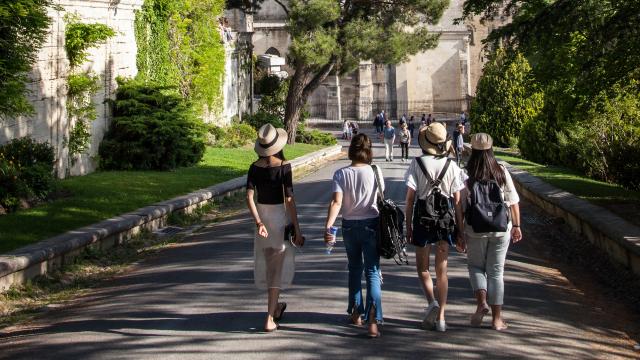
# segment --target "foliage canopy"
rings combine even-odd
[[[38,51],[44,43],[51,21],[47,14],[47,7],[54,5],[51,0],[2,0],[0,4],[0,62],[0,117],[15,116],[32,113],[33,109],[26,97],[28,91],[26,85],[28,81],[28,74],[33,64],[36,60]]]
[[[408,60],[409,56],[436,46],[439,38],[437,34],[431,34],[428,30],[428,25],[436,24],[449,4],[449,0],[408,0],[400,2],[390,1],[373,1],[293,0],[287,5],[281,4],[288,16],[288,29],[291,36],[291,45],[289,51],[290,62],[295,71],[290,83],[285,111],[285,124],[289,134],[289,143],[294,142],[298,122],[304,106],[310,95],[330,73],[337,72],[343,74],[354,70],[361,60],[371,60],[377,63],[393,64]]]

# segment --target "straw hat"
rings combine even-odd
[[[256,141],[254,149],[257,154],[262,157],[275,155],[283,149],[287,142],[287,133],[284,129],[276,128],[270,124],[264,124],[258,131],[258,137]]]
[[[471,145],[472,149],[477,150],[487,150],[492,148],[493,141],[491,136],[489,134],[483,133],[476,133],[478,134],[474,134],[471,138]]]
[[[428,154],[437,156],[446,154],[452,143],[452,141],[447,139],[447,130],[443,124],[435,122],[427,126],[423,127],[420,131],[418,138],[420,147]]]

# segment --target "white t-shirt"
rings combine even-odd
[[[451,161],[448,169],[439,187],[442,194],[450,198],[453,197],[453,193],[463,190],[465,187],[466,174],[458,167],[455,161]],[[428,186],[428,180],[420,168],[415,157],[411,163],[405,175],[405,182],[408,187],[416,191],[418,199],[425,200],[432,189]],[[423,162],[432,181],[435,181],[444,167],[447,159],[443,157],[437,158],[433,156],[422,156]]]
[[[350,220],[360,220],[378,217],[379,213],[376,203],[377,188],[375,184],[375,176],[372,166],[350,166],[339,169],[335,172],[333,178],[333,192],[343,192],[342,211],[343,219]],[[379,167],[377,167],[382,189],[384,190],[385,186],[383,177]]]

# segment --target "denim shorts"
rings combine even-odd
[[[428,245],[432,245],[438,243],[443,236],[450,246],[454,246],[455,233],[453,234],[443,234],[440,237],[436,234],[432,232],[428,232],[422,225],[414,223],[413,228],[413,237],[412,244],[417,247],[424,247]]]

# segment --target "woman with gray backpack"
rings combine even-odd
[[[491,310],[493,319],[492,328],[499,331],[507,329],[507,325],[502,318],[502,309],[504,293],[503,271],[507,252],[511,238],[515,244],[522,239],[519,204],[519,198],[510,175],[506,168],[499,165],[493,153],[491,136],[484,133],[473,134],[471,139],[472,153],[466,167],[468,174],[467,186],[469,190],[465,215],[465,238],[460,248],[466,248],[470,280],[477,302],[476,312],[471,316],[471,325],[477,327],[481,326],[483,318]]]

